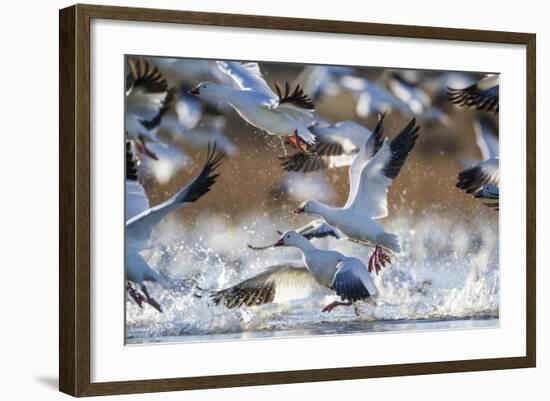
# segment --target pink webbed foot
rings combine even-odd
[[[289,143],[296,147],[299,151],[305,154],[310,154],[308,144],[301,139],[297,133],[296,131],[294,134],[285,137],[285,140]]]
[[[376,246],[369,260],[368,265],[368,271],[372,273],[374,271],[378,275],[382,268],[391,263],[391,258],[389,254],[384,251],[381,247]]]

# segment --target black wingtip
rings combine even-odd
[[[469,194],[472,194],[478,190],[486,182],[487,178],[483,171],[479,165],[474,165],[458,173],[457,177],[458,181],[455,186]]]
[[[279,157],[283,170],[287,172],[293,172],[308,173],[317,171],[325,169],[328,167],[322,157],[317,154],[313,154],[307,155],[301,152],[297,152],[293,154],[288,156]]]
[[[172,106],[174,102],[175,96],[175,88],[171,87],[167,92],[162,105],[158,112],[152,119],[148,120],[140,120],[140,122],[146,129],[150,130],[160,125],[161,120],[168,111]]]
[[[126,179],[132,181],[138,181],[138,165],[139,163],[137,159],[134,155],[132,148],[132,142],[128,140],[126,142]]]
[[[384,175],[391,179],[395,179],[398,175],[406,159],[414,147],[419,136],[420,127],[416,125],[416,118],[413,117],[397,136],[390,142],[390,149],[392,154],[390,162],[384,167]]]
[[[165,78],[157,67],[153,65],[146,60],[141,58],[127,58],[128,65],[128,74],[126,80],[126,89],[127,93],[129,90],[138,86],[143,86],[144,90],[151,93],[160,93],[168,91],[168,84]]]
[[[203,168],[197,177],[196,177],[188,191],[181,201],[183,203],[194,202],[210,191],[211,187],[216,181],[220,174],[215,172],[220,166],[225,155],[224,151],[217,151],[217,146],[215,142],[212,144],[208,143],[207,159]]]
[[[485,89],[480,89],[477,83],[474,84],[462,89],[447,87],[447,99],[452,103],[462,107],[467,107],[482,111],[491,112],[491,111],[498,115],[499,109],[499,86],[497,86]]]
[[[383,136],[384,132],[384,121],[386,114],[385,112],[378,116],[378,121],[371,135],[368,139],[364,147],[366,153],[368,157],[373,157],[381,148],[383,146],[384,140]]]
[[[315,111],[315,105],[313,101],[304,93],[302,88],[298,84],[292,91],[288,81],[286,81],[284,91],[282,91],[278,83],[275,81],[275,89],[277,93],[279,100],[279,104],[288,103],[300,108],[311,111]]]

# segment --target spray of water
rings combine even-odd
[[[161,246],[154,247],[146,256],[151,265],[177,282],[175,288],[167,289],[155,284],[150,285],[151,294],[163,305],[164,314],[146,306],[142,310],[128,299],[126,322],[129,342],[158,341],[181,341],[227,335],[231,338],[238,338],[286,335],[325,334],[385,330],[379,322],[432,321],[477,318],[499,318],[499,273],[498,224],[476,223],[466,226],[458,219],[433,215],[411,219],[409,215],[396,216],[385,224],[387,230],[399,236],[404,253],[374,279],[381,295],[377,307],[361,305],[362,313],[358,318],[352,308],[340,308],[329,314],[319,312],[329,300],[325,295],[236,310],[228,310],[221,306],[212,305],[208,300],[208,292],[228,287],[256,274],[269,265],[300,258],[299,251],[289,248],[278,248],[259,252],[248,249],[246,243],[264,244],[272,242],[278,238],[276,231],[294,228],[286,216],[275,216],[261,213],[242,217],[241,221],[232,221],[227,217],[201,215],[193,226],[182,227],[176,219],[167,219],[158,227],[156,240]],[[315,242],[318,247],[335,250],[367,260],[371,252],[369,248],[348,241],[326,238]]]

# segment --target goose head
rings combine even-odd
[[[304,237],[296,232],[291,230],[292,231],[287,231],[283,233],[281,237],[273,246],[274,247],[288,246],[292,246],[300,248],[304,241],[308,241]]]
[[[197,96],[210,97],[219,97],[222,86],[211,82],[205,81],[207,82],[202,82],[192,89],[187,92],[188,94]]]
[[[322,208],[322,204],[319,202],[315,200],[309,200],[304,202],[297,208],[294,211],[295,214],[300,214],[304,213],[309,214],[318,214],[320,213]]]

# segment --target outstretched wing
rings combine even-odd
[[[448,88],[448,98],[451,102],[460,106],[470,107],[479,110],[497,113],[499,112],[499,75],[492,75],[484,78],[472,85],[463,89]]]
[[[482,155],[482,160],[498,157],[499,155],[499,140],[498,140],[496,127],[492,121],[486,117],[478,117],[474,122],[474,129],[476,137],[476,143],[479,148]]]
[[[373,132],[369,138],[361,148],[349,168],[349,179],[350,185],[348,198],[345,207],[350,207],[357,196],[357,192],[359,189],[362,177],[362,172],[365,166],[372,160],[382,147],[384,142],[383,139],[383,122],[385,117],[385,113],[379,120]]]
[[[393,139],[389,145],[386,141],[382,147],[375,155],[372,159],[367,162],[355,178],[356,182],[359,181],[355,195],[350,192],[350,198],[348,198],[347,206],[368,214],[371,218],[379,218],[387,216],[388,212],[387,207],[387,189],[398,175],[407,157],[413,148],[418,137],[419,128],[416,124],[414,117],[403,129],[398,136]]]
[[[303,91],[299,85],[291,89],[287,81],[283,90],[275,83],[277,94],[272,91],[262,75],[258,64],[253,62],[244,63],[227,61],[217,61],[219,68],[225,73],[232,78],[239,89],[254,91],[257,95],[257,102],[270,109],[279,109],[286,112],[305,123],[308,123],[313,116],[314,107],[313,103]]]
[[[254,306],[296,299],[305,298],[317,294],[323,294],[328,291],[315,281],[301,260],[271,266],[260,273],[231,287],[215,292],[211,295],[211,299],[215,305],[221,304],[230,309],[237,308],[243,306]]]
[[[147,61],[143,59],[128,59],[128,73],[126,81],[126,113],[133,116],[141,123],[143,127],[149,130],[157,126],[164,115],[171,105],[174,98],[174,90],[169,88],[166,80],[158,68]]]
[[[334,168],[348,166],[353,162],[359,150],[366,142],[372,133],[369,129],[353,121],[349,120],[325,126],[316,125],[309,129],[316,137],[316,143],[311,150],[311,154],[305,154],[301,152],[297,152],[289,156],[280,157],[284,171],[302,172],[306,173],[328,168]]]
[[[283,90],[276,81],[275,83],[275,87],[278,99],[277,104],[277,108],[284,109],[290,109],[291,111],[307,115],[308,117],[312,117],[315,109],[313,101],[307,96],[299,85],[296,85],[292,90],[287,80]]]
[[[166,201],[156,206],[146,210],[129,220],[126,224],[127,234],[134,239],[144,240],[148,239],[153,228],[159,222],[169,213],[186,205],[197,200],[210,191],[211,187],[215,182],[219,175],[214,171],[220,166],[224,153],[222,152],[216,152],[216,144],[211,149],[209,146],[207,160],[201,172],[187,185]]]
[[[336,230],[331,226],[322,220],[318,219],[313,221],[295,231],[309,240],[315,238],[324,238],[330,236],[338,239],[340,236]]]
[[[270,89],[261,72],[258,63],[252,62],[240,63],[242,62],[224,61],[217,61],[217,64],[222,72],[226,74],[232,79],[239,89],[244,90],[251,90],[261,95],[261,102],[270,107],[275,107],[277,103],[277,97],[274,92]]]
[[[351,257],[346,257],[337,265],[337,270],[330,287],[340,296],[343,301],[348,300],[354,302],[376,296],[378,292],[376,287],[365,265],[359,259]]]
[[[132,149],[132,144],[130,141],[126,141],[126,173],[125,192],[126,196],[125,211],[125,221],[127,221],[145,210],[149,209],[149,201],[143,187],[139,181],[138,176],[138,161],[135,156]]]
[[[458,181],[456,185],[459,188],[470,194],[480,190],[484,185],[491,184],[497,186],[500,184],[499,159],[498,157],[482,161],[458,173]]]

